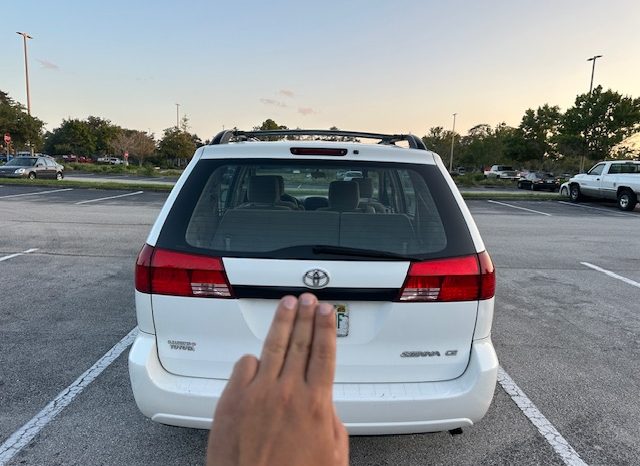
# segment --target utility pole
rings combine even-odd
[[[179,123],[179,110],[180,104],[176,103],[176,127],[179,131],[180,128]]]
[[[451,142],[451,149],[450,158],[449,171],[451,174],[452,170],[453,160],[454,149],[455,131],[455,127],[456,117],[457,113],[453,113],[453,124]]]
[[[28,115],[31,116],[31,108],[30,91],[29,84],[28,61],[28,54],[27,39],[32,39],[32,36],[25,32],[16,32],[23,37],[24,58],[25,68],[26,89],[27,103],[27,107]],[[32,145],[30,141],[29,142],[30,151],[32,156],[34,155],[34,150]]]

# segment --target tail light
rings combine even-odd
[[[495,270],[489,255],[485,250],[481,254],[445,259],[417,262],[411,264],[404,284],[400,292],[398,301],[415,302],[442,302],[471,301],[489,299],[495,295]]]
[[[233,298],[233,293],[227,278],[221,258],[179,252],[162,249],[157,249],[145,244],[140,253],[136,262],[135,280],[136,290],[145,293],[179,296],[221,298]]]

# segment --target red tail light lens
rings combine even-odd
[[[489,256],[485,251],[479,254],[448,259],[435,260],[412,263],[410,267],[398,300],[410,302],[442,302],[473,301],[481,299],[488,299],[494,296],[495,290],[495,272]]]
[[[220,258],[185,253],[161,249],[155,249],[145,244],[136,263],[136,290],[147,293],[180,296],[222,298],[233,298],[232,289],[227,279],[223,264]]]

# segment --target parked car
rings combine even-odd
[[[570,184],[569,182],[566,182],[562,183],[559,189],[559,193],[560,195],[565,197],[569,197],[569,188]]]
[[[551,173],[541,172],[529,172],[517,182],[517,189],[544,190],[555,191],[559,189],[560,185],[557,179]]]
[[[246,353],[259,354],[278,301],[283,295],[310,291],[336,308],[338,355],[335,378],[334,401],[339,415],[351,434],[384,434],[449,430],[472,425],[484,416],[492,400],[499,365],[490,337],[494,304],[495,271],[475,222],[439,156],[427,150],[420,137],[336,131],[277,130],[264,132],[231,130],[215,135],[210,145],[199,147],[162,209],[135,263],[136,314],[140,331],[129,353],[129,371],[134,398],[142,413],[159,423],[209,429],[213,412],[236,360]],[[328,134],[353,138],[380,138],[381,144],[311,140],[258,141],[265,138]],[[358,171],[362,178],[335,181],[335,174],[341,170]],[[302,178],[294,173],[321,172],[324,177]],[[394,145],[400,140],[408,141],[409,148]]]
[[[627,211],[634,210],[640,195],[640,161],[606,161],[595,164],[587,173],[576,175],[569,180],[569,190],[571,202],[580,202],[584,197],[596,199],[616,201],[619,209]]]
[[[490,169],[485,171],[484,174],[485,178],[493,178],[507,180],[517,180],[519,177],[517,172],[511,166],[503,165],[493,165]]]
[[[106,157],[100,157],[96,160],[98,164],[99,163],[109,164],[116,165],[123,164],[123,160],[121,158],[109,156],[104,156]]]
[[[0,167],[0,177],[11,178],[26,178],[30,179],[43,178],[51,178],[61,180],[64,178],[63,171],[64,167],[56,163],[51,157],[44,156],[38,157],[15,157],[4,165]]]
[[[352,171],[346,171],[342,179],[345,181],[351,181],[357,179],[363,178],[363,175],[361,171],[350,170]]]

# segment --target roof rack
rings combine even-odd
[[[217,134],[210,142],[211,145],[226,144],[233,139],[237,141],[244,141],[252,139],[258,139],[266,137],[281,136],[337,136],[358,138],[379,139],[379,144],[392,145],[400,141],[407,141],[410,148],[422,150],[427,150],[423,141],[418,137],[412,134],[386,134],[363,132],[336,130],[302,130],[298,129],[294,130],[268,130],[244,131],[235,129],[233,130],[225,130]]]

